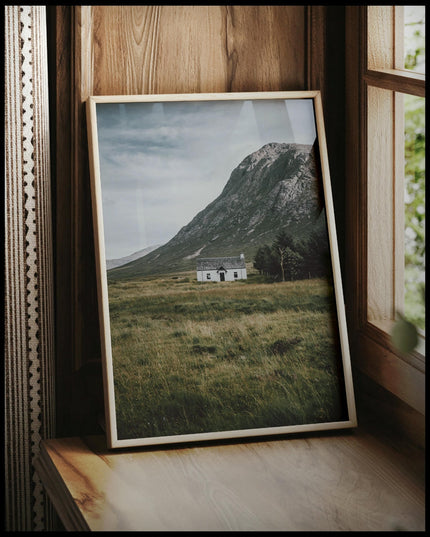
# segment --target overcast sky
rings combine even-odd
[[[312,98],[299,100],[178,102],[166,103],[97,103],[97,116],[106,258],[112,259],[124,257],[149,246],[164,244],[195,216],[220,194],[234,168],[249,154],[270,142],[289,142],[313,144],[316,136],[315,131]]]

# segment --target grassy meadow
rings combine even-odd
[[[267,283],[257,274],[249,274],[248,280],[218,283],[198,283],[194,272],[129,281],[109,281],[109,298],[118,438],[122,439],[268,427],[344,420],[343,381],[338,370],[340,362],[332,310],[332,291],[324,280],[307,280],[291,282]]]

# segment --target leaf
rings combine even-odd
[[[408,353],[414,350],[418,343],[418,333],[415,325],[408,321],[402,317],[395,324],[392,330],[391,335],[392,344],[400,351],[403,353]]]

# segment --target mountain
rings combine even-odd
[[[151,246],[133,253],[127,256],[121,258],[115,259],[106,260],[106,264],[107,270],[121,266],[126,264],[130,262],[143,257],[159,247],[160,245]]]
[[[167,243],[141,258],[108,272],[110,278],[125,279],[159,273],[169,273],[195,269],[197,257],[233,256],[244,252],[247,261],[251,262],[259,246],[272,243],[279,231],[287,230],[299,237],[305,237],[318,225],[322,225],[323,198],[316,164],[315,147],[307,145],[279,143],[269,143],[245,158],[232,172],[221,194],[200,212]]]

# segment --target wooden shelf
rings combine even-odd
[[[132,449],[108,450],[103,436],[55,439],[42,442],[36,468],[66,530],[73,531],[316,531],[385,531],[393,530],[425,531],[425,497],[424,474],[413,469],[402,454],[374,437],[357,429],[353,431],[229,444],[214,444],[174,447],[166,449]]]

